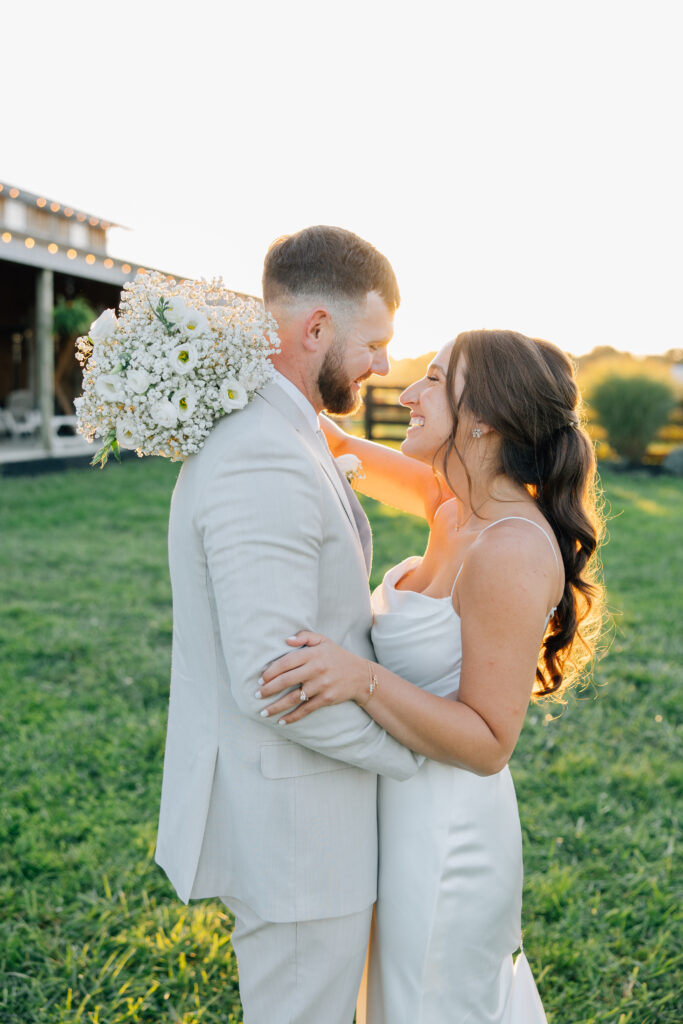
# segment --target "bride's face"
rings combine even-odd
[[[401,395],[399,401],[411,411],[410,425],[400,449],[404,454],[432,465],[434,457],[451,435],[453,422],[447,392],[446,378],[448,365],[453,345],[452,340],[440,350],[428,368],[425,377],[408,387]],[[455,379],[455,396],[457,401],[465,383],[463,360],[460,358]]]

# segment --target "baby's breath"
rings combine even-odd
[[[231,294],[220,279],[170,283],[161,273],[140,275],[124,285],[118,321],[109,310],[92,325],[88,336],[77,339],[77,357],[83,369],[83,395],[76,400],[79,432],[90,442],[99,437],[104,442],[92,461],[104,467],[110,455],[119,458],[119,447],[134,448],[139,455],[159,455],[176,461],[199,451],[218,419],[244,405],[273,375],[269,356],[280,349],[276,323],[259,302]]]

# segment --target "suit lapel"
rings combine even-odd
[[[276,382],[271,382],[257,392],[258,395],[275,408],[292,424],[300,435],[302,440],[313,453],[335,490],[350,523],[360,543],[360,539],[355,519],[341,481],[332,461],[333,457],[329,451],[319,440],[313,431],[303,412]]]

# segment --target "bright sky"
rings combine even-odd
[[[392,260],[403,294],[392,355],[400,357],[435,349],[461,329],[504,326],[550,339],[577,355],[603,343],[641,354],[683,346],[680,312],[683,172],[680,139],[682,83],[678,0],[420,0],[342,0],[282,0],[83,2],[11,4],[2,17],[0,179],[127,225],[132,231],[112,233],[112,254],[185,275],[222,275],[230,288],[259,294],[263,255],[272,238],[313,223],[341,224],[369,239]]]

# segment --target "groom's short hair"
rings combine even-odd
[[[294,234],[278,238],[271,245],[265,257],[262,284],[264,301],[268,304],[284,299],[310,295],[318,295],[340,300],[360,301],[371,291],[377,291],[392,312],[400,305],[400,295],[395,273],[387,258],[368,242],[346,229],[320,225],[306,228]]]

